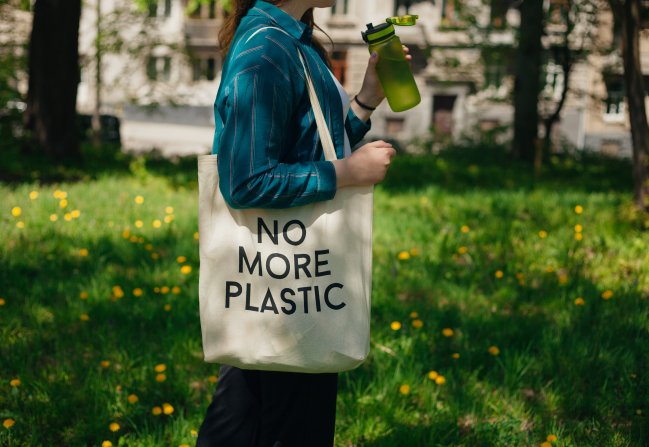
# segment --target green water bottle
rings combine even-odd
[[[369,52],[377,51],[379,58],[376,68],[379,79],[391,110],[397,112],[408,110],[420,103],[421,97],[408,62],[405,57],[400,39],[395,34],[394,25],[413,25],[419,16],[413,15],[397,17],[386,18],[386,22],[375,26],[371,23],[367,24],[367,30],[361,33],[363,40],[369,44]]]

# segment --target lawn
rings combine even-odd
[[[375,190],[372,350],[369,359],[357,369],[340,375],[336,447],[537,446],[649,446],[649,219],[631,207],[631,169],[624,161],[553,156],[538,178],[494,148],[477,147],[418,157],[399,155],[385,183]],[[88,446],[172,446],[191,445],[217,382],[218,366],[202,362],[197,292],[198,275],[197,194],[194,158],[176,162],[122,157],[113,165],[90,164],[73,169],[40,166],[27,171],[24,165],[8,163],[3,171],[0,257],[0,446]]]

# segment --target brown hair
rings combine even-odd
[[[253,6],[256,0],[234,0],[232,10],[230,14],[226,19],[218,35],[221,54],[224,60],[230,48],[236,30],[242,19]],[[314,8],[309,8],[304,14],[300,20],[312,29],[316,28],[324,33],[328,37],[330,42],[333,43],[330,37],[314,22],[313,11]],[[320,52],[328,66],[331,68],[331,63],[329,55],[327,51],[319,40],[314,35],[311,40],[315,48]],[[269,3],[278,6],[287,0],[263,0]]]

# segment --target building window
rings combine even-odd
[[[503,80],[507,73],[507,64],[504,53],[500,51],[492,49],[485,49],[482,53],[484,68],[484,88],[492,87],[496,89],[501,87]]]
[[[148,7],[148,16],[153,18],[159,17],[159,13],[165,17],[170,17],[171,14],[172,0],[149,0]]]
[[[346,82],[347,62],[347,50],[338,50],[336,51],[332,51],[330,56],[332,65],[332,71],[334,75],[340,83],[344,87]]]
[[[405,124],[405,119],[400,117],[387,117],[385,120],[385,124],[386,134],[390,136],[398,136],[398,134],[404,130]]]
[[[169,81],[171,72],[171,57],[167,56],[158,57],[152,56],[148,58],[147,65],[147,75],[149,80],[156,81]]]
[[[433,125],[437,134],[450,136],[453,131],[453,112],[454,106],[457,96],[455,95],[434,95],[433,100]]]
[[[441,19],[442,26],[454,26],[461,25],[461,17],[460,13],[461,5],[461,0],[442,0],[442,21]]]
[[[548,11],[548,19],[549,23],[556,24],[565,25],[567,24],[568,14],[569,7],[568,0],[550,0]]]
[[[619,120],[623,120],[625,116],[625,99],[624,84],[622,78],[617,78],[613,79],[606,80],[607,96],[605,103],[605,112],[604,117],[608,119]]]
[[[203,80],[212,81],[216,78],[217,66],[217,60],[213,57],[202,57],[192,59],[192,63],[193,81],[199,81]]]
[[[332,15],[347,15],[348,13],[348,1],[350,0],[337,0],[335,4],[333,5],[332,10]]]
[[[494,28],[501,29],[506,27],[506,16],[509,5],[509,0],[491,0],[490,17],[490,25]]]

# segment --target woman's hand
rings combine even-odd
[[[384,178],[396,152],[392,145],[382,140],[378,140],[364,145],[352,153],[352,155],[346,158],[333,161],[337,180],[337,187],[372,185],[381,182]]]
[[[361,89],[358,94],[359,100],[364,103],[372,107],[378,106],[383,100],[385,96],[376,71],[376,64],[378,63],[379,57],[378,53],[375,50],[370,57]],[[411,61],[412,57],[409,53],[409,47],[402,45],[406,60]]]

